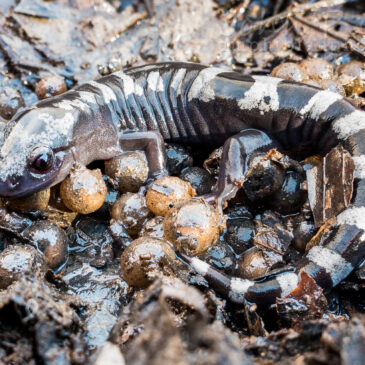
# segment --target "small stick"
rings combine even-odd
[[[357,0],[325,0],[315,3],[305,3],[284,11],[278,14],[258,22],[252,26],[246,29],[240,30],[232,41],[230,45],[234,45],[240,38],[263,28],[267,28],[270,26],[288,18],[288,17],[304,13],[308,11],[312,12],[318,10],[322,8],[326,8],[343,4],[356,1]]]

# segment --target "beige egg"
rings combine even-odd
[[[89,214],[99,209],[104,202],[107,194],[107,188],[102,176],[100,169],[90,170],[79,164],[75,164],[71,171],[69,176],[60,184],[60,195],[62,200],[66,207],[72,211],[84,214]]]
[[[220,231],[224,226],[222,223],[222,218],[216,209],[203,200],[193,199],[179,204],[171,210],[165,218],[163,225],[165,238],[171,242],[177,250],[192,256],[200,254],[216,243],[218,239]]]
[[[121,256],[121,266],[124,279],[129,285],[141,288],[145,288],[152,282],[154,277],[159,273],[168,274],[168,275],[172,273],[171,265],[176,260],[175,253],[166,240],[145,236],[132,241],[130,245],[126,248]]]
[[[189,200],[196,195],[195,191],[188,182],[184,181],[177,177],[167,176],[157,180],[152,184],[148,190],[146,195],[147,205],[150,210],[157,216],[164,216],[177,204],[181,202]]]

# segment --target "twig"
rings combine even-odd
[[[294,19],[309,27],[326,34],[333,38],[342,42],[352,51],[358,54],[363,57],[365,57],[364,46],[359,42],[355,39],[351,39],[346,35],[341,32],[336,31],[331,29],[329,29],[319,24],[314,24],[308,20],[303,18],[303,17],[297,15],[292,17],[294,18]]]
[[[246,29],[240,30],[232,41],[230,45],[234,45],[238,40],[240,38],[261,29],[266,28],[288,18],[288,17],[301,14],[309,11],[312,12],[318,10],[322,8],[326,8],[356,1],[357,0],[325,0],[315,3],[308,3],[299,5],[284,11],[278,14],[258,22],[252,26]]]

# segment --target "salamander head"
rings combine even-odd
[[[73,114],[60,108],[30,108],[18,113],[7,124],[4,131],[3,143],[0,149],[0,197],[18,198],[26,196],[55,184],[66,177],[72,162],[71,144],[75,120]]]

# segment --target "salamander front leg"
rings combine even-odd
[[[142,150],[145,152],[148,163],[149,169],[149,176],[152,181],[163,176],[167,175],[166,164],[166,158],[165,153],[164,142],[162,137],[160,133],[154,131],[136,132],[125,133],[121,133],[119,137],[120,147],[121,145],[122,150],[129,151]]]
[[[241,188],[243,184],[245,175],[247,171],[247,163],[250,157],[253,157],[254,155],[268,152],[271,148],[277,148],[278,146],[268,135],[261,131],[253,129],[247,129],[234,136],[229,138],[225,143],[223,147],[223,151],[221,160],[217,186],[215,191],[202,197],[203,198],[210,203],[216,204],[219,209],[223,209],[227,201],[235,196],[239,188]]]

